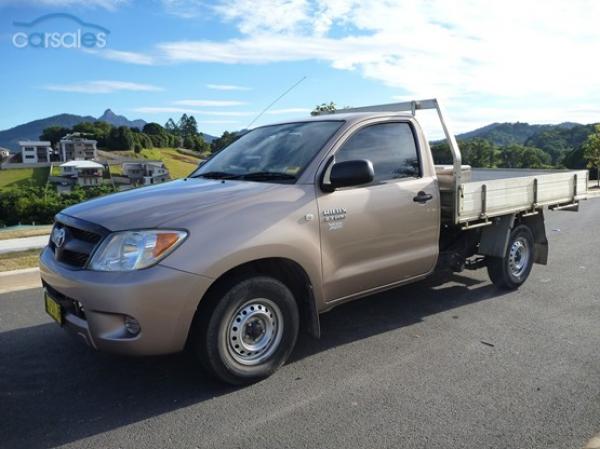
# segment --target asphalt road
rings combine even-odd
[[[547,214],[551,250],[549,266],[535,266],[531,278],[518,292],[500,293],[489,283],[485,271],[463,273],[442,284],[432,281],[397,289],[340,307],[322,316],[322,339],[301,338],[291,361],[271,378],[247,388],[232,388],[208,379],[192,360],[182,355],[156,358],[132,359],[94,353],[67,335],[44,314],[40,288],[0,295],[0,448],[44,448],[58,446],[81,448],[205,447],[278,448],[581,448],[600,428],[600,200],[583,204],[581,213],[559,212]]]

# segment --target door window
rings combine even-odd
[[[412,129],[408,123],[382,123],[368,126],[359,130],[346,141],[343,146],[335,155],[335,163],[340,162],[361,159],[366,159],[372,162],[374,169],[374,183],[395,179],[419,177],[421,175],[418,154]]]

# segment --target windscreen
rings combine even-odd
[[[212,158],[196,170],[191,176],[224,179],[246,179],[259,181],[272,180],[283,180],[294,181],[325,144],[341,126],[343,122],[339,121],[316,121],[314,122],[303,122],[266,126],[255,129],[247,133]]]

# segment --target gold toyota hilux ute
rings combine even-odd
[[[350,300],[423,279],[438,269],[455,270],[486,268],[494,284],[503,289],[516,289],[527,279],[533,264],[547,262],[548,248],[543,219],[543,208],[574,210],[587,195],[587,171],[478,171],[462,164],[460,151],[436,99],[352,109],[255,128],[203,163],[185,179],[114,194],[72,206],[57,214],[48,246],[41,252],[40,265],[46,311],[61,325],[97,350],[134,355],[167,354],[189,348],[213,375],[232,384],[245,384],[267,377],[287,361],[301,329],[319,337],[319,314]],[[452,156],[452,165],[435,165],[428,143],[414,114],[421,109],[437,110]]]

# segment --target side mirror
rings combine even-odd
[[[374,178],[374,170],[371,161],[367,160],[352,160],[343,162],[335,163],[331,169],[330,176],[330,187],[333,189],[345,187],[355,186],[372,182]]]

